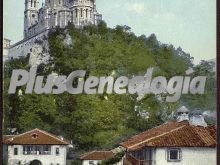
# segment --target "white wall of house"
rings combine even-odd
[[[154,153],[155,158],[154,165],[217,165],[216,160],[216,148],[195,148],[191,147],[193,148],[181,148],[181,160],[177,162],[171,162],[167,161],[167,148],[157,148]]]
[[[89,163],[91,162],[92,163],[93,161],[94,165],[98,165],[99,162],[101,162],[101,160],[83,160],[82,163],[82,165],[93,165]],[[123,161],[122,160],[116,164],[114,165],[123,165]]]
[[[67,146],[63,145],[52,145],[51,148],[51,154],[49,155],[24,155],[23,152],[23,146],[21,145],[9,145],[8,148],[8,165],[12,165],[16,164],[13,162],[21,161],[21,163],[27,163],[34,160],[39,160],[44,165],[66,165],[66,158],[67,150]],[[14,155],[14,148],[17,148],[18,150],[18,154],[16,155]],[[56,155],[56,148],[59,148],[59,155]]]
[[[83,160],[82,165],[98,165],[99,162],[102,162],[99,160]],[[93,164],[92,163],[93,161]]]

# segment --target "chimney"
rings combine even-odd
[[[64,140],[63,136],[58,136],[59,139],[63,141]]]
[[[187,121],[189,120],[189,110],[184,106],[183,106],[177,109],[177,120],[178,122]]]
[[[201,111],[197,109],[198,110],[194,110],[190,115],[190,124],[196,126],[198,126],[207,127],[207,123],[206,123],[203,115]]]

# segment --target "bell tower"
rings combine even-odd
[[[25,0],[25,4],[24,19],[24,38],[26,37],[28,32],[28,28],[32,26],[38,22],[38,16],[39,4],[39,0]]]

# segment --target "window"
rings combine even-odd
[[[26,155],[50,155],[51,151],[51,146],[47,145],[24,145],[23,148],[23,154]]]
[[[14,155],[18,155],[18,148],[14,148]]]
[[[50,155],[51,149],[51,147],[47,145],[44,145],[43,148],[43,153],[46,155]]]
[[[78,16],[78,9],[76,9],[76,19]]]
[[[89,161],[89,165],[95,165],[94,162],[95,161]]]
[[[59,4],[61,4],[61,0],[59,0]]]
[[[60,153],[59,148],[56,148],[56,155],[59,155]]]
[[[172,162],[181,161],[181,149],[168,149],[167,154],[167,161]]]
[[[83,17],[83,9],[81,7],[81,17]]]
[[[88,9],[86,9],[86,19],[88,16]]]

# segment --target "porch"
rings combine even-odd
[[[149,148],[145,148],[145,149],[137,151],[129,152],[127,152],[123,162],[125,162],[122,164],[127,165],[153,165],[153,158],[152,153],[153,149]]]

